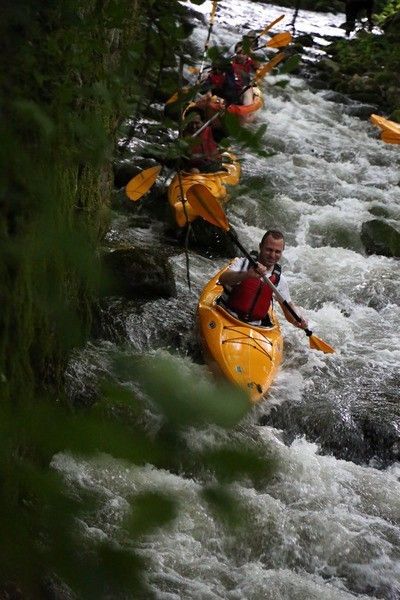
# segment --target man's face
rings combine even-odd
[[[269,235],[260,246],[259,257],[259,262],[260,262],[267,267],[272,267],[275,263],[279,261],[282,255],[284,248],[284,239],[276,239],[270,235]]]
[[[192,129],[192,131],[196,131],[200,129],[202,127],[203,123],[203,122],[200,115],[197,112],[193,117],[190,124]]]

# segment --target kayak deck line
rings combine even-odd
[[[237,342],[248,345],[259,351],[267,356],[272,359],[271,355],[266,349],[262,347],[258,340],[246,333],[239,331],[234,327],[226,327],[226,325],[223,329],[238,333],[239,334],[237,338],[234,338],[223,340],[222,344],[237,343]],[[266,337],[264,341],[270,344],[271,348],[273,347],[273,343]]]

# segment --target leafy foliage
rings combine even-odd
[[[161,490],[132,494],[120,531],[120,539],[89,540],[82,525],[88,518],[94,518],[100,504],[95,490],[67,489],[61,475],[47,467],[53,456],[60,452],[71,452],[76,456],[95,457],[102,452],[137,465],[151,464],[168,469],[192,472],[194,465],[201,465],[204,476],[201,492],[217,518],[228,526],[234,525],[239,534],[244,509],[228,485],[245,477],[256,484],[271,476],[274,464],[257,455],[244,441],[232,446],[225,444],[218,448],[188,449],[184,439],[188,427],[198,427],[207,423],[229,428],[238,424],[250,408],[245,394],[227,386],[216,388],[209,383],[196,383],[190,374],[184,375],[171,360],[150,361],[140,358],[120,361],[118,371],[128,368],[164,421],[158,436],[146,434],[136,414],[141,403],[136,396],[120,387],[106,385],[102,403],[86,414],[70,412],[46,401],[35,406],[15,408],[7,405],[0,406],[0,465],[1,469],[0,504],[0,548],[3,558],[0,567],[0,582],[17,582],[20,588],[40,596],[40,591],[47,580],[53,585],[60,580],[81,597],[107,597],[105,590],[134,594],[145,593],[146,587],[142,579],[144,564],[136,548],[144,536],[153,535],[162,527],[171,525],[178,513],[179,506],[177,499]]]

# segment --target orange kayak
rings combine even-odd
[[[262,93],[258,87],[252,87],[253,95],[253,100],[251,104],[247,105],[240,105],[232,104],[227,107],[226,111],[239,117],[242,124],[250,121],[258,110],[262,107],[264,103]],[[195,105],[199,108],[205,111],[206,118],[209,119],[217,112],[224,110],[225,105],[224,101],[216,96],[212,96],[211,98],[203,97],[196,101],[192,106]]]
[[[224,269],[213,277],[205,287],[200,296],[197,313],[198,329],[204,357],[212,372],[217,376],[221,376],[244,389],[248,394],[251,402],[255,403],[263,399],[275,376],[282,361],[283,341],[279,323],[273,310],[269,314],[272,325],[268,327],[254,326],[239,320],[232,315],[217,302],[222,293],[224,288],[217,282]]]
[[[172,209],[176,222],[179,227],[183,227],[187,224],[195,220],[199,216],[196,212],[186,200],[186,194],[189,188],[197,184],[204,185],[221,203],[225,203],[228,199],[227,185],[237,185],[240,178],[240,164],[235,156],[230,153],[224,153],[223,156],[225,170],[212,173],[196,173],[182,172],[180,178],[177,173],[172,180],[168,188],[168,201]]]
[[[370,120],[373,124],[378,126],[381,130],[381,138],[383,142],[394,144],[400,144],[400,124],[389,120],[375,114],[371,114]]]

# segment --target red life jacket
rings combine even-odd
[[[211,73],[208,78],[207,80],[211,85],[212,88],[220,88],[224,85],[225,77],[224,73]]]
[[[219,155],[218,146],[215,141],[213,137],[212,128],[209,126],[202,131],[198,137],[199,143],[198,143],[190,148],[191,153],[192,161],[198,158],[207,158],[211,159],[215,158]]]
[[[236,62],[232,62],[232,68],[234,73],[235,81],[236,86],[239,91],[244,87],[249,84],[250,78],[249,71],[246,70],[246,66]]]
[[[226,301],[227,307],[238,315],[239,319],[245,321],[261,321],[267,317],[273,296],[271,288],[260,279],[251,277],[246,279],[233,288]],[[280,266],[275,264],[273,272],[269,278],[272,283],[276,286],[279,282],[280,276]]]

